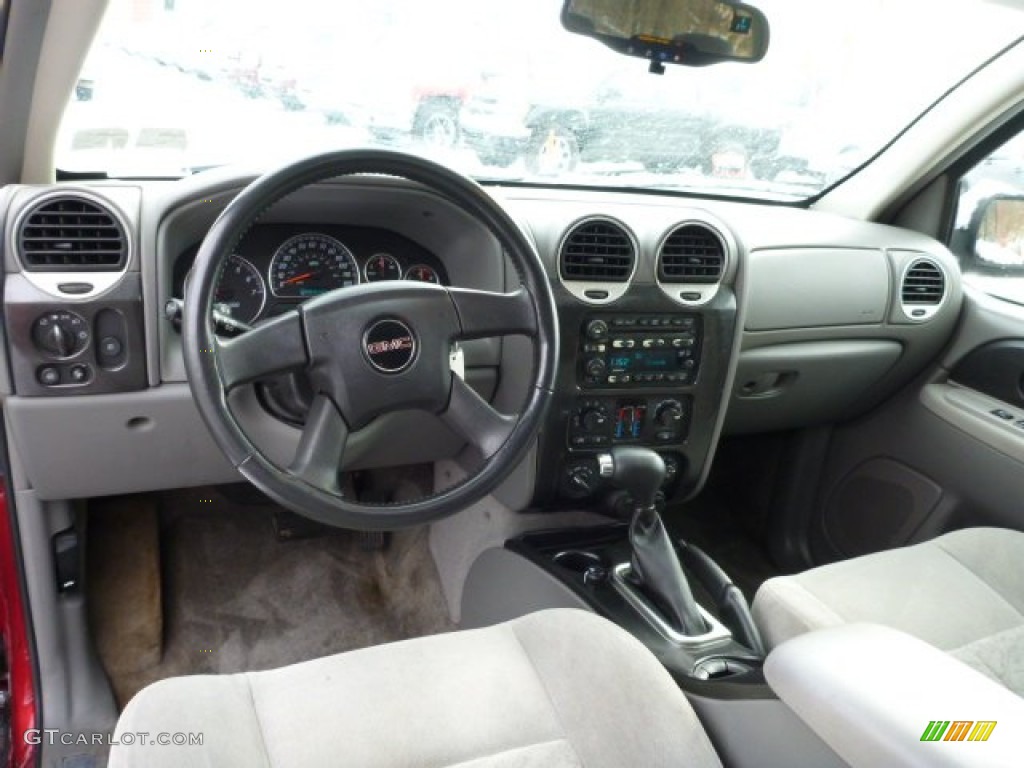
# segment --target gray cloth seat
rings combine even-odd
[[[973,528],[953,532],[914,546],[876,553],[766,581],[755,596],[752,613],[769,649],[805,632],[846,623],[872,622],[904,631],[948,653],[1024,697],[1024,533],[997,528]]]
[[[158,682],[141,691],[126,707],[116,728],[116,741],[134,741],[113,747],[109,765],[113,768],[274,768],[456,766],[460,768],[556,768],[572,766],[721,766],[690,705],[666,671],[641,643],[608,621],[583,611],[562,609],[541,612],[488,628],[428,637],[336,655],[275,670],[230,675],[182,677]],[[202,733],[203,745],[150,745],[159,733]],[[138,732],[150,735],[139,744]]]

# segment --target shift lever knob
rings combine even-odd
[[[614,485],[628,492],[632,498],[637,508],[654,508],[657,494],[666,476],[666,465],[658,454],[647,448],[624,446],[614,446],[609,453],[598,458],[602,476],[609,478]]]

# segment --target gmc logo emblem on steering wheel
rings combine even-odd
[[[411,329],[400,321],[393,319],[384,319],[376,322],[368,328],[363,337],[363,346],[367,359],[374,368],[385,373],[398,373],[409,367],[414,359],[417,349],[416,338]]]

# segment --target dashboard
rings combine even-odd
[[[325,226],[321,224],[257,224],[244,237],[222,268],[216,289],[215,308],[221,314],[248,324],[279,314],[310,298],[326,292],[363,283],[403,279],[445,285],[450,284],[446,268],[434,254],[406,237],[386,229],[359,227]],[[195,243],[174,260],[174,296],[183,297],[185,280],[201,244]]]
[[[489,191],[531,238],[548,272],[558,311],[561,352],[552,404],[533,451],[497,494],[510,508],[550,509],[598,503],[604,496],[595,456],[615,444],[645,445],[660,451],[672,470],[665,497],[681,501],[699,491],[721,435],[785,430],[854,418],[884,400],[921,372],[949,339],[963,302],[957,262],[941,244],[917,233],[796,208],[623,192],[490,187]],[[219,168],[181,180],[10,187],[0,201],[4,221],[5,405],[9,443],[17,458],[16,486],[52,500],[239,481],[240,476],[215,445],[195,407],[184,370],[181,336],[163,310],[169,299],[183,296],[183,284],[205,234],[221,211],[255,175]],[[315,184],[275,204],[246,235],[222,270],[215,308],[241,322],[258,323],[319,293],[377,280],[416,279],[487,291],[510,291],[519,283],[498,242],[485,228],[447,200],[415,184],[384,177],[356,177]],[[350,437],[344,470],[452,460],[471,467],[465,444],[432,413],[388,413]],[[466,341],[461,347],[465,381],[500,411],[515,414],[528,391],[532,343],[523,336]],[[234,391],[228,404],[252,441],[271,459],[287,465],[298,443],[302,387],[278,382],[267,385],[292,395],[289,416],[253,387]],[[66,236],[84,213],[103,226],[82,236],[101,238],[81,254]]]

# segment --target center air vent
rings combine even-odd
[[[904,278],[901,290],[902,304],[907,305],[916,305],[933,306],[941,303],[945,293],[945,281],[942,271],[932,262],[925,260],[917,260],[909,267]]]
[[[633,271],[636,250],[632,239],[622,226],[613,221],[605,219],[591,219],[580,223],[570,230],[563,240],[560,252],[560,269],[563,280],[572,281],[622,283],[628,281]]]
[[[23,216],[17,235],[18,250],[22,264],[27,271],[112,271],[121,269],[127,260],[128,242],[123,226],[110,209],[82,196],[68,195],[56,198],[49,198],[33,207]]]
[[[658,273],[661,281],[671,283],[706,284],[716,283],[721,279],[725,261],[725,253],[723,243],[716,233],[704,226],[696,224],[686,224],[675,229],[666,239],[659,254]]]

